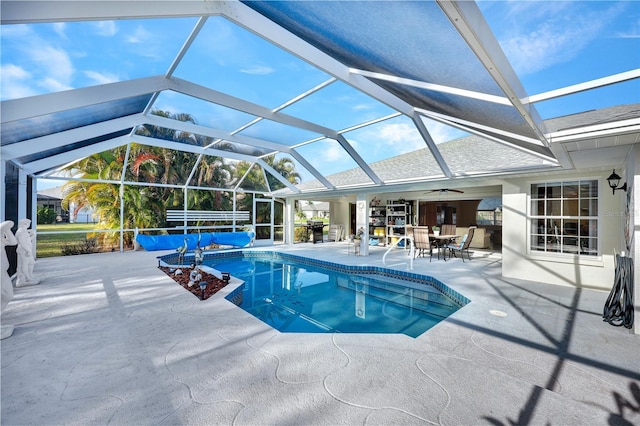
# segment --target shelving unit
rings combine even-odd
[[[403,236],[407,234],[407,225],[409,224],[411,216],[411,207],[409,203],[401,203],[397,201],[388,201],[386,208],[386,221],[387,225],[386,230],[386,244],[389,245],[393,244],[399,236]]]
[[[379,245],[386,245],[386,207],[378,205],[376,206],[369,206],[369,235],[370,239],[377,239]]]

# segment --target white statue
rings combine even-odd
[[[10,266],[5,247],[16,245],[18,242],[11,230],[15,222],[9,220],[1,223],[0,226],[0,238],[2,245],[1,249],[0,278],[1,290],[0,307],[3,312],[7,305],[12,300],[13,296],[13,286],[11,278],[8,273],[8,268]],[[10,336],[13,332],[14,328],[12,325],[2,325],[0,333],[0,340]]]
[[[33,276],[33,272],[35,261],[35,256],[33,234],[28,228],[31,223],[31,219],[23,218],[18,223],[18,229],[15,234],[18,243],[17,252],[18,257],[17,270],[17,278],[16,287],[20,287],[37,284],[41,281]]]

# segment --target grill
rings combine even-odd
[[[323,231],[324,223],[321,221],[308,221],[307,224],[307,232],[311,232],[313,237],[313,243],[319,242],[323,242]]]

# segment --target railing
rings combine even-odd
[[[220,211],[186,210],[167,210],[166,213],[167,214],[166,218],[167,222],[177,222],[212,221],[238,221],[243,222],[250,221],[250,211]]]
[[[387,250],[383,256],[382,261],[384,266],[389,266],[408,265],[408,270],[413,270],[413,261],[414,257],[415,249],[413,242],[413,237],[404,235],[399,237]],[[409,262],[402,262],[395,264],[391,265],[387,265],[386,260],[387,255],[391,252],[392,249],[397,248],[399,242],[404,240],[410,245],[409,258],[410,258]]]

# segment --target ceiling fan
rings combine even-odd
[[[460,190],[454,189],[436,189],[425,192],[425,194],[437,192],[443,193],[452,192],[460,193],[464,193],[465,192]]]

